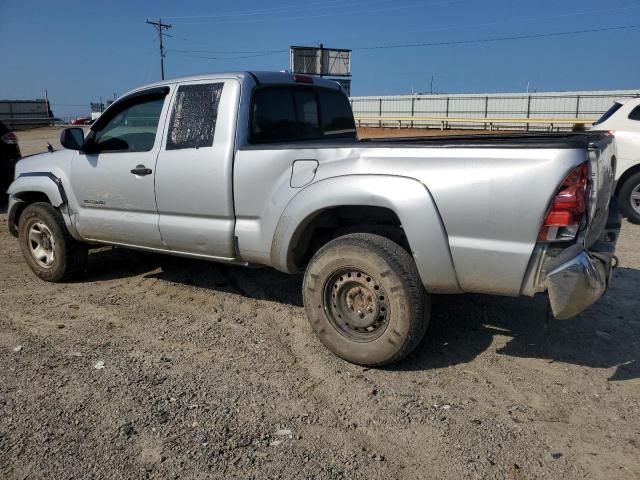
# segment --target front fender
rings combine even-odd
[[[62,182],[57,176],[50,172],[26,172],[19,175],[11,184],[7,192],[9,194],[8,217],[8,227],[10,232],[17,237],[17,222],[19,213],[34,193],[44,194],[51,205],[60,209],[66,225],[70,233],[74,238],[79,239],[79,236],[71,220],[68,210],[68,199]]]
[[[27,172],[19,175],[11,184],[7,192],[10,195],[20,199],[21,194],[36,192],[45,194],[48,198],[52,206],[58,207],[67,201],[63,186],[59,178],[50,172]]]
[[[414,179],[399,176],[377,175],[349,175],[324,179],[305,188],[289,201],[278,222],[271,248],[271,262],[274,267],[287,272],[295,272],[296,268],[293,259],[293,248],[300,232],[320,213],[325,209],[342,206],[373,206],[387,208],[395,212],[401,222],[423,283],[428,291],[435,293],[457,293],[461,291],[456,275],[448,242],[447,234],[432,196],[424,184]]]

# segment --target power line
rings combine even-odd
[[[262,15],[277,13],[283,10],[300,10],[305,5],[295,4],[291,4],[265,9],[260,9],[236,12],[229,12],[212,15],[203,15],[169,16],[163,17],[176,20],[206,18],[215,18],[236,17]],[[312,9],[319,9],[336,8],[340,6],[340,4],[345,3],[344,0],[331,0],[324,2],[318,2],[308,6]],[[392,3],[398,0],[358,0],[350,2],[346,2],[349,7],[355,4],[364,3],[368,4],[384,2],[385,3]]]
[[[195,53],[202,54],[225,55],[266,55],[276,53],[287,52],[290,50],[286,49],[278,49],[255,51],[226,51],[204,50],[180,49],[173,49],[166,49],[169,51],[179,53]]]
[[[444,0],[439,2],[427,3],[422,2],[403,5],[396,5],[389,7],[377,8],[373,9],[346,11],[343,9],[338,9],[330,13],[293,16],[281,16],[266,18],[258,18],[229,20],[224,18],[214,17],[209,18],[204,16],[198,18],[208,18],[208,20],[192,21],[180,22],[181,25],[193,25],[214,23],[224,19],[225,24],[242,23],[256,23],[263,22],[286,21],[303,19],[338,16],[343,16],[349,14],[367,15],[373,13],[388,11],[396,11],[402,9],[412,8],[429,7],[465,2],[470,0]]]
[[[452,25],[424,29],[402,30],[401,32],[385,31],[384,34],[411,33],[434,32],[461,29],[466,29],[478,27],[493,26],[534,21],[549,20],[577,16],[598,14],[599,13],[631,10],[640,8],[640,4],[631,6],[589,10],[578,12],[572,12],[511,20],[470,24]],[[204,53],[218,55],[244,55],[256,53],[261,53],[268,54],[280,52],[284,50],[277,49],[256,51],[247,50],[233,51],[225,51],[202,49],[170,49],[174,52],[191,53]],[[181,40],[196,45],[208,45],[208,42],[199,42],[192,39],[173,35],[174,39]],[[351,34],[347,35],[340,35],[336,38],[349,38],[359,36],[361,34]],[[309,42],[298,42],[304,44]]]
[[[163,32],[163,28],[166,29],[172,28],[171,24],[166,24],[162,23],[161,19],[156,22],[151,21],[147,20],[146,23],[154,26],[158,32],[159,36],[160,61],[161,73],[161,79],[164,80],[164,57],[163,36],[171,36]]]
[[[411,43],[352,47],[351,51],[361,51],[383,49],[411,48],[488,43],[540,38],[566,36],[591,33],[639,28],[640,25],[627,25],[625,26],[617,26],[580,30],[529,34],[462,40],[457,40],[434,42]],[[279,49],[256,51],[218,52],[203,50],[191,50],[171,49],[172,52],[176,52],[177,55],[214,60],[228,60],[246,58],[250,58],[288,52],[288,49]],[[242,54],[242,56],[235,56],[225,57],[202,55],[204,53],[232,54],[235,53]]]
[[[479,27],[505,25],[517,23],[522,23],[534,21],[549,20],[586,15],[591,15],[600,13],[640,9],[640,5],[608,8],[574,12],[570,12],[559,14],[531,17],[509,20],[468,24],[449,25],[440,27],[421,29],[416,29],[396,31],[385,30],[383,33],[387,35],[396,35],[400,33],[404,34],[409,33],[415,33],[436,32],[461,29],[466,29]],[[360,37],[359,32],[346,35],[341,35],[332,38],[345,38]]]
[[[470,44],[485,43],[538,38],[563,36],[619,30],[639,28],[640,25],[628,25],[626,26],[607,27],[601,28],[547,33],[531,34],[498,37],[470,40],[459,40],[436,42],[414,43],[369,46],[352,48],[352,50],[370,50],[385,49],[408,48]]]
[[[72,107],[85,107],[88,105],[84,104],[73,104],[55,103],[50,103],[51,106],[55,106]]]
[[[225,57],[211,56],[195,54],[189,51],[173,50],[167,50],[173,52],[177,55],[185,57],[195,58],[199,58],[213,60],[236,60],[249,58],[253,58],[272,55],[278,53],[284,53],[290,51],[287,49],[275,50],[268,52],[256,53],[248,55]]]

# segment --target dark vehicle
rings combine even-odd
[[[16,135],[8,129],[5,125],[0,122],[0,187],[3,195],[5,194],[8,187],[14,179],[15,166],[16,162],[21,156]]]

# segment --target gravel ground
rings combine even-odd
[[[329,354],[310,332],[301,303],[301,278],[266,269],[245,269],[185,260],[167,262],[160,256],[108,248],[93,251],[86,275],[74,284],[47,284],[37,279],[22,260],[17,242],[7,231],[5,214],[0,217],[0,478],[164,478],[461,479],[465,478],[640,479],[640,249],[640,227],[625,223],[618,246],[620,265],[608,294],[589,310],[571,321],[547,320],[546,298],[504,298],[476,295],[434,297],[429,335],[413,356],[394,368],[375,370],[351,365]]]

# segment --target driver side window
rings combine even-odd
[[[140,152],[152,150],[155,140],[158,125],[165,97],[160,98],[156,97],[143,97],[122,109],[99,130],[95,132],[94,143],[99,151]]]

